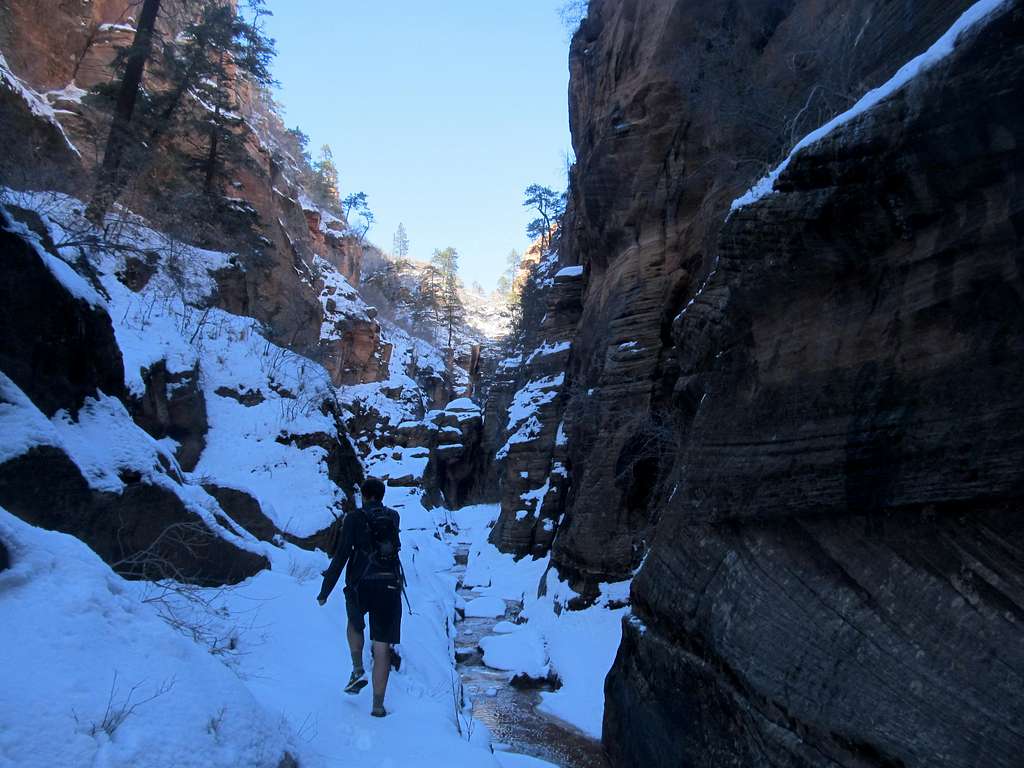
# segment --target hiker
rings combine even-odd
[[[373,668],[373,701],[371,716],[384,717],[387,713],[383,705],[391,664],[391,645],[400,643],[401,605],[404,577],[399,557],[399,513],[382,505],[385,492],[383,481],[369,477],[361,486],[363,502],[362,508],[349,512],[344,518],[330,566],[323,572],[324,580],[317,600],[321,606],[325,604],[340,576],[342,569],[347,566],[344,591],[348,621],[347,638],[350,647],[353,671],[344,692],[355,695],[367,685],[363,661],[365,615],[369,613],[370,637],[372,644]]]

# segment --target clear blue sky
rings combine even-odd
[[[530,214],[521,207],[523,189],[533,181],[561,189],[565,186],[564,156],[570,149],[567,112],[568,34],[557,15],[560,0],[444,0],[430,3],[419,0],[269,0],[268,33],[277,40],[276,74],[288,127],[300,126],[310,137],[314,155],[321,144],[331,144],[340,175],[342,194],[364,190],[377,219],[369,238],[387,251],[399,221],[405,224],[414,258],[427,259],[434,249],[453,245],[460,253],[460,272],[467,285],[477,280],[489,291],[504,268],[507,251],[529,245],[524,230]]]

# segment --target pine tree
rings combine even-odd
[[[564,193],[558,193],[551,189],[537,184],[532,184],[525,190],[523,206],[529,208],[533,208],[539,216],[527,225],[527,235],[532,239],[541,241],[541,248],[545,254],[550,252],[553,246],[552,235],[553,228],[560,220],[564,212],[566,199]]]
[[[465,312],[459,293],[458,268],[458,255],[456,249],[451,246],[442,250],[435,250],[431,262],[440,277],[440,291],[438,304],[440,316],[439,323],[447,332],[447,348],[451,354],[454,350],[454,337],[456,329],[464,322]]]
[[[392,255],[397,261],[401,262],[407,259],[409,251],[409,240],[403,224],[399,223],[393,238],[393,244]]]
[[[338,171],[333,159],[333,153],[329,145],[325,144],[321,147],[318,160],[314,164],[314,192],[319,202],[333,209],[337,209],[340,201]]]
[[[426,267],[421,274],[414,298],[412,310],[412,319],[423,335],[429,335],[431,342],[436,342],[436,331],[440,324],[441,275],[432,264]],[[427,329],[431,329],[429,334],[424,333]]]
[[[199,176],[203,190],[211,192],[227,157],[243,153],[242,120],[238,114],[240,91],[245,81],[263,88],[273,83],[269,68],[274,52],[274,43],[261,32],[261,18],[267,14],[262,0],[248,0],[249,20],[238,13],[230,0],[193,0],[189,7],[193,11],[192,22],[185,25],[173,40],[158,46],[159,55],[151,55],[156,32],[150,28],[149,48],[143,53],[137,43],[113,60],[115,70],[124,72],[118,90],[114,121],[88,215],[99,221],[126,186],[131,177],[140,172],[150,151],[168,134],[176,134],[175,147],[184,147],[187,173]],[[169,86],[149,93],[140,87],[144,67],[153,68],[155,77]],[[135,99],[128,120],[121,116],[120,101],[134,88]],[[146,15],[152,0],[145,0],[136,35],[136,42],[151,23]],[[109,89],[99,85],[96,90],[98,96],[109,95]]]
[[[241,106],[241,89],[245,80],[266,88],[273,82],[269,67],[274,54],[274,43],[260,32],[258,21],[264,13],[261,0],[250,0],[249,6],[255,12],[255,20],[251,22],[242,17],[230,3],[215,3],[205,9],[192,40],[203,42],[208,71],[191,89],[200,109],[193,117],[193,135],[204,136],[197,144],[191,166],[201,174],[203,191],[208,195],[215,192],[227,160],[242,158],[244,154],[244,140],[240,130],[245,123],[239,113]]]
[[[365,237],[375,218],[368,205],[366,192],[356,192],[347,196],[342,200],[341,207],[348,226],[349,234],[361,240]],[[358,217],[358,221],[354,220]]]
[[[144,0],[132,45],[123,59],[124,69],[117,96],[112,123],[105,148],[103,160],[98,170],[96,184],[86,214],[90,221],[101,223],[105,215],[127,182],[123,162],[125,152],[132,140],[132,122],[146,64],[150,57],[161,0]]]

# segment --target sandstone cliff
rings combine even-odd
[[[268,95],[246,83],[238,84],[242,99],[239,133],[246,152],[227,172],[230,183],[215,196],[192,196],[184,206],[178,197],[181,181],[165,163],[176,149],[173,137],[162,139],[121,199],[128,207],[165,231],[189,243],[238,253],[237,258],[219,273],[218,304],[231,312],[248,314],[264,323],[272,339],[311,357],[324,360],[336,384],[362,383],[387,378],[387,351],[377,321],[359,305],[328,302],[334,293],[358,286],[364,243],[349,232],[343,220],[311,202],[302,187],[298,160],[278,139],[285,131]],[[110,119],[103,102],[90,96],[91,89],[111,81],[116,51],[132,43],[136,8],[126,0],[61,5],[40,24],[38,3],[15,0],[0,6],[0,131],[12,148],[0,166],[0,181],[16,188],[57,189],[86,196],[90,189],[90,172],[101,159]],[[173,39],[179,19],[173,3],[166,4],[158,23],[166,41]],[[146,87],[157,91],[167,86],[147,69]],[[202,105],[185,101],[182,110],[202,110]]]
[[[570,484],[564,520],[553,545],[555,562],[578,586],[637,573],[623,643],[607,684],[605,743],[616,765],[1014,765],[1020,751],[1022,570],[1020,521],[1022,402],[1011,383],[1021,376],[1021,102],[1022,5],[1011,1],[959,40],[954,53],[824,139],[796,154],[767,196],[730,214],[730,203],[781,160],[801,137],[851,106],[943,35],[971,3],[758,3],[595,2],[572,44],[570,99],[576,155],[564,258],[586,265],[586,286],[568,374],[574,383],[565,416]]]

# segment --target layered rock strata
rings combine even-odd
[[[1024,606],[1022,491],[1024,487],[1024,402],[1016,385],[1024,373],[1024,195],[1024,111],[1024,8],[1011,1],[959,38],[952,53],[871,108],[794,156],[766,196],[732,212],[714,243],[715,269],[671,325],[678,369],[670,401],[678,458],[668,474],[668,495],[654,499],[652,544],[632,589],[632,611],[606,689],[605,742],[615,765],[918,766],[1015,766],[1024,745],[1024,655],[1020,641]],[[898,31],[875,27],[874,40],[889,34],[893,51],[903,50]]]
[[[673,492],[667,481],[676,460],[676,416],[672,393],[679,371],[671,324],[712,269],[728,204],[783,156],[797,139],[851,105],[865,91],[882,82],[945,31],[970,3],[931,1],[909,5],[862,0],[841,4],[802,2],[731,5],[705,0],[685,3],[668,0],[622,3],[594,0],[570,50],[570,114],[576,158],[563,237],[568,262],[586,265],[587,283],[569,376],[575,384],[565,417],[574,477],[554,554],[559,567],[581,589],[596,582],[628,578],[642,560],[659,502]]]
[[[537,328],[528,337],[527,352],[503,362],[508,380],[492,388],[491,395],[501,413],[494,413],[495,407],[489,403],[489,412],[497,423],[490,427],[494,434],[488,437],[499,445],[494,455],[499,481],[501,513],[489,539],[501,549],[519,555],[542,556],[550,550],[563,514],[565,494],[569,485],[569,467],[563,418],[571,384],[565,377],[572,351],[572,338],[580,314],[584,277],[583,268],[578,266],[562,267],[557,259],[550,258],[540,263],[531,279],[537,283],[543,297],[543,314]]]

